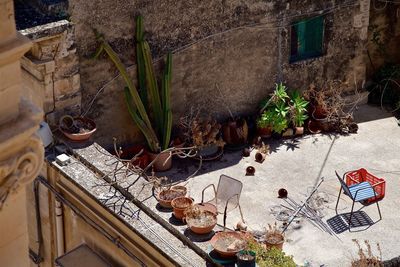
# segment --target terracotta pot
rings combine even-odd
[[[122,154],[119,156],[123,159],[130,160],[142,150],[143,150],[142,154],[135,159],[136,160],[131,161],[131,165],[138,166],[143,169],[147,167],[150,162],[150,158],[148,153],[144,146],[142,145],[131,145],[122,148]]]
[[[152,162],[155,158],[156,160],[153,164],[154,170],[157,171],[166,171],[172,168],[172,156],[171,152],[164,152],[159,154],[149,153],[150,159]],[[159,157],[156,159],[157,155]]]
[[[304,127],[295,127],[295,135],[303,135],[304,133]]]
[[[319,126],[320,129],[324,131],[329,131],[330,129],[329,120],[328,122],[327,115],[327,111],[322,108],[323,107],[317,106],[316,106],[313,111],[312,114],[313,119],[318,122]]]
[[[319,123],[314,120],[310,120],[308,123],[308,130],[313,134],[317,134],[321,132],[321,129]]]
[[[271,249],[273,247],[279,250],[282,250],[283,248],[284,241],[284,237],[282,234],[281,239],[279,242],[276,242],[274,239],[274,242],[268,240],[268,234],[265,241],[265,243],[267,250]],[[272,238],[275,239],[277,238]]]
[[[294,130],[291,128],[289,128],[285,130],[282,134],[283,137],[290,137],[294,135]]]
[[[211,218],[210,219],[211,222],[207,225],[201,225],[200,226],[199,221],[204,221],[204,219],[199,220],[195,218],[185,218],[184,216],[183,221],[187,221],[187,224],[191,231],[197,234],[207,234],[211,232],[213,230],[217,223],[217,215],[209,211],[202,211],[200,216]]]
[[[241,251],[247,247],[247,242],[245,237],[242,233],[233,231],[229,231],[231,232],[219,232],[214,235],[210,241],[211,244],[215,251],[217,251],[220,256],[223,257],[231,257],[236,256],[234,255],[240,251]],[[225,240],[233,240],[233,244],[234,243],[237,243],[242,244],[234,249],[228,249],[227,245],[231,244],[232,242],[222,242]]]
[[[88,125],[90,125],[91,130],[88,131],[83,133],[71,133],[65,130],[61,127],[59,127],[60,131],[68,138],[73,141],[85,141],[89,139],[97,129],[94,121],[87,118],[78,117],[73,119],[73,120],[78,121],[80,121]],[[67,122],[70,123],[70,121]]]
[[[223,125],[223,130],[222,128],[224,140],[228,145],[234,145],[243,144],[247,142],[248,134],[248,127],[247,123],[245,119],[238,119],[234,121],[232,121],[232,120]]]
[[[267,138],[271,137],[272,133],[272,127],[267,127],[263,128],[257,128],[257,134],[263,138]]]
[[[185,194],[184,192],[172,189],[167,189],[159,192],[158,193],[156,196],[156,198],[160,205],[161,206],[165,208],[172,208],[171,201],[172,203],[172,200],[178,197],[182,197],[186,195]]]
[[[173,209],[173,213],[176,219],[182,220],[184,216],[184,212],[186,208],[190,207],[193,203],[193,199],[188,197],[179,197],[172,200],[171,205]]]
[[[217,208],[214,204],[210,203],[198,203],[194,205],[200,209],[198,210],[204,211],[208,211],[216,215],[216,216],[218,215]]]

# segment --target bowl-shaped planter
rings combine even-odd
[[[68,138],[73,141],[85,141],[89,139],[97,129],[94,121],[90,119],[82,117],[73,118],[70,116],[65,116],[60,119],[59,126],[60,131]]]
[[[231,257],[235,256],[238,252],[243,250],[247,248],[247,242],[244,235],[239,232],[229,231],[231,232],[219,232],[214,235],[210,242],[215,251],[222,257]]]
[[[173,199],[171,203],[171,205],[173,209],[173,213],[176,219],[182,220],[184,216],[184,210],[193,205],[193,199],[188,197],[178,197],[174,199]]]
[[[183,219],[187,224],[191,231],[197,234],[207,234],[211,232],[216,225],[217,223],[217,215],[209,211],[202,211],[196,216],[192,216],[194,217],[188,216],[184,217]]]
[[[181,197],[185,196],[186,193],[182,191],[171,189],[163,189],[165,190],[161,190],[156,196],[156,198],[160,205],[161,206],[165,208],[172,208],[172,207],[171,203],[174,198]]]

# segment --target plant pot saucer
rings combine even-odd
[[[227,144],[224,146],[224,150],[228,152],[234,152],[242,150],[248,145],[246,144]]]
[[[224,152],[224,148],[220,147],[219,147],[217,152],[213,154],[207,156],[203,156],[202,159],[204,161],[210,161],[219,160],[222,156]],[[200,160],[200,156],[195,156],[194,159],[199,160]]]

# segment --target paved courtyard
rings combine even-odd
[[[346,136],[322,135],[309,135],[293,140],[271,141],[271,153],[262,164],[254,162],[254,150],[249,158],[241,158],[241,152],[226,153],[220,161],[204,163],[202,169],[198,175],[180,184],[187,184],[190,194],[198,203],[201,199],[201,190],[210,183],[218,184],[219,176],[225,174],[239,180],[244,184],[240,200],[246,222],[251,230],[261,230],[269,224],[276,221],[270,210],[274,205],[286,204],[276,196],[279,188],[286,188],[290,197],[298,202],[304,200],[311,187],[317,182],[319,177],[326,178],[317,192],[328,197],[321,211],[324,215],[323,222],[335,215],[334,207],[340,186],[335,174],[335,169],[341,174],[347,171],[364,167],[377,176],[386,178],[386,198],[380,202],[383,219],[366,230],[355,233],[344,232],[334,236],[320,230],[306,220],[301,222],[298,229],[290,227],[286,234],[287,240],[284,246],[284,251],[294,256],[296,263],[303,264],[306,260],[314,266],[346,266],[358,254],[352,239],[369,240],[371,244],[379,243],[382,249],[383,259],[389,259],[400,255],[399,244],[400,234],[399,215],[400,193],[399,188],[400,166],[400,128],[396,119],[378,108],[366,105],[360,107],[356,114],[356,119],[359,123],[359,133]],[[175,168],[166,174],[170,177],[178,180],[197,169],[192,163],[175,161]],[[233,228],[241,217],[237,208],[228,214],[227,226]],[[339,213],[350,212],[351,204],[350,199],[343,195],[339,209]],[[374,221],[378,218],[377,206],[373,205],[363,209]],[[255,176],[245,176],[245,170],[250,164],[256,168]],[[222,223],[222,216],[219,216],[219,223]]]

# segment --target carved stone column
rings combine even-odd
[[[25,185],[33,180],[38,174],[43,162],[44,152],[40,139],[35,135],[43,115],[41,110],[26,99],[22,94],[22,88],[20,62],[21,57],[31,48],[31,42],[16,31],[14,16],[14,5],[12,0],[0,0],[0,227],[2,235],[0,242],[0,261],[2,266],[29,266],[28,247],[28,236],[27,227]]]

